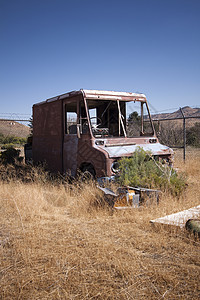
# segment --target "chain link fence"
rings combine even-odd
[[[159,139],[160,143],[167,145],[172,148],[183,148],[183,158],[185,161],[186,153],[186,146],[200,147],[200,116],[186,116],[180,107],[180,115],[176,117],[172,118],[153,118],[153,121],[157,136]]]

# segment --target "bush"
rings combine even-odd
[[[17,162],[21,162],[23,159],[24,158],[19,156],[20,154],[20,150],[16,150],[15,148],[11,147],[8,148],[8,149],[1,153],[0,159],[1,157],[1,162],[6,165],[7,164],[13,164],[13,165]]]
[[[1,132],[0,134],[0,144],[3,144],[4,146],[7,145],[24,145],[26,143],[27,139],[25,138],[13,136],[4,136]]]
[[[146,152],[141,148],[138,147],[131,158],[124,158],[119,161],[120,169],[120,174],[118,180],[120,184],[132,186],[136,187],[153,188],[159,189],[163,191],[170,191],[171,194],[175,196],[179,196],[185,188],[186,184],[186,178],[182,174],[178,175],[176,171],[171,167],[170,168],[167,164],[163,164],[154,160],[153,156],[150,152]]]

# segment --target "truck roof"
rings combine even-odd
[[[140,93],[121,92],[113,91],[98,90],[94,90],[80,89],[82,90],[74,91],[63,94],[50,98],[45,101],[35,104],[39,105],[43,103],[50,102],[63,99],[82,94],[86,99],[97,100],[109,100],[118,101],[116,100],[123,101],[133,101],[146,102],[146,97],[144,94]]]
[[[112,91],[94,90],[82,90],[85,95],[87,99],[94,99],[107,100],[111,100],[130,101],[134,100],[138,101],[146,101],[146,97],[144,94],[138,93],[122,92]]]

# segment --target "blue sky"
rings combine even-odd
[[[56,95],[81,88],[135,92],[143,92],[155,110],[161,111],[186,106],[200,106],[200,0],[126,0],[120,1],[100,0],[0,0],[0,98],[1,104],[0,113],[20,113],[31,114],[32,105]]]

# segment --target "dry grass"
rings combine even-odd
[[[40,182],[23,183],[20,181],[0,182],[1,201],[0,248],[1,261],[0,272],[0,298],[5,299],[198,299],[200,295],[199,279],[200,273],[200,261],[199,257],[200,241],[195,240],[184,232],[177,232],[171,229],[155,228],[150,225],[149,220],[158,217],[197,205],[199,205],[200,152],[193,152],[184,166],[180,155],[177,151],[176,166],[187,172],[189,185],[184,195],[178,200],[164,194],[158,207],[142,208],[126,211],[117,211],[113,213],[105,207],[101,209],[95,208],[95,201],[98,197],[98,192],[94,185],[74,186]]]

